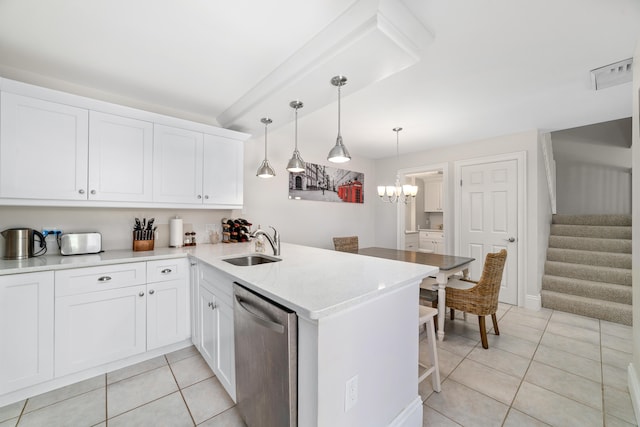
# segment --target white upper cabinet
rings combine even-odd
[[[227,205],[240,206],[243,202],[243,146],[241,142],[213,135],[204,134],[204,151],[203,178],[204,204]]]
[[[242,207],[243,189],[243,142],[249,135],[204,124],[188,121],[16,82],[0,78],[0,205],[82,206],[171,208],[181,205],[186,208],[212,208],[235,209]]]
[[[202,204],[202,165],[203,133],[161,125],[154,125],[154,137],[153,166],[154,170],[153,189],[153,200],[158,202]]]
[[[425,212],[443,212],[442,203],[442,196],[443,180],[441,176],[435,178],[425,179],[425,194],[424,198],[425,202]]]
[[[152,179],[153,123],[94,111],[91,111],[89,117],[89,151],[88,196],[89,200],[136,202],[134,201],[148,202],[152,201]]]
[[[0,197],[22,199],[87,200],[88,127],[88,110],[29,97],[3,92],[1,96],[0,117]]]
[[[243,194],[243,143],[237,140],[161,125],[154,125],[154,192],[153,202],[177,203],[236,208],[241,207]]]

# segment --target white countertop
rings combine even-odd
[[[173,258],[190,255],[234,277],[242,284],[294,310],[300,315],[312,319],[318,319],[340,311],[436,273],[437,267],[395,261],[292,244],[282,243],[281,257],[282,261],[246,267],[233,265],[222,260],[236,255],[253,253],[253,243],[204,245],[186,248],[163,248],[146,252],[135,252],[128,250],[106,251],[100,254],[71,256],[49,255],[21,260],[0,260],[0,275],[64,269]],[[272,255],[268,247],[266,255]]]

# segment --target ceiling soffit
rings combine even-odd
[[[422,51],[433,41],[433,36],[400,0],[360,0],[354,4],[216,118],[221,126],[235,130],[254,132],[260,129],[259,118],[267,115],[272,118],[275,128],[292,120],[289,102],[293,100],[303,100],[306,106],[300,115],[309,114],[337,100],[336,88],[330,85],[330,81],[333,76],[341,74],[349,79],[342,91],[344,97],[407,68],[420,60]]]

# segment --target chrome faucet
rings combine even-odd
[[[280,256],[280,236],[277,230],[273,226],[268,226],[273,229],[274,233],[273,238],[265,231],[261,229],[258,229],[252,233],[249,237],[254,238],[260,235],[265,236],[272,248],[275,256]]]

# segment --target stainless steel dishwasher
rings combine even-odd
[[[247,289],[238,283],[234,283],[234,305],[236,392],[238,410],[248,427],[270,427],[297,426],[297,317],[296,313]]]

